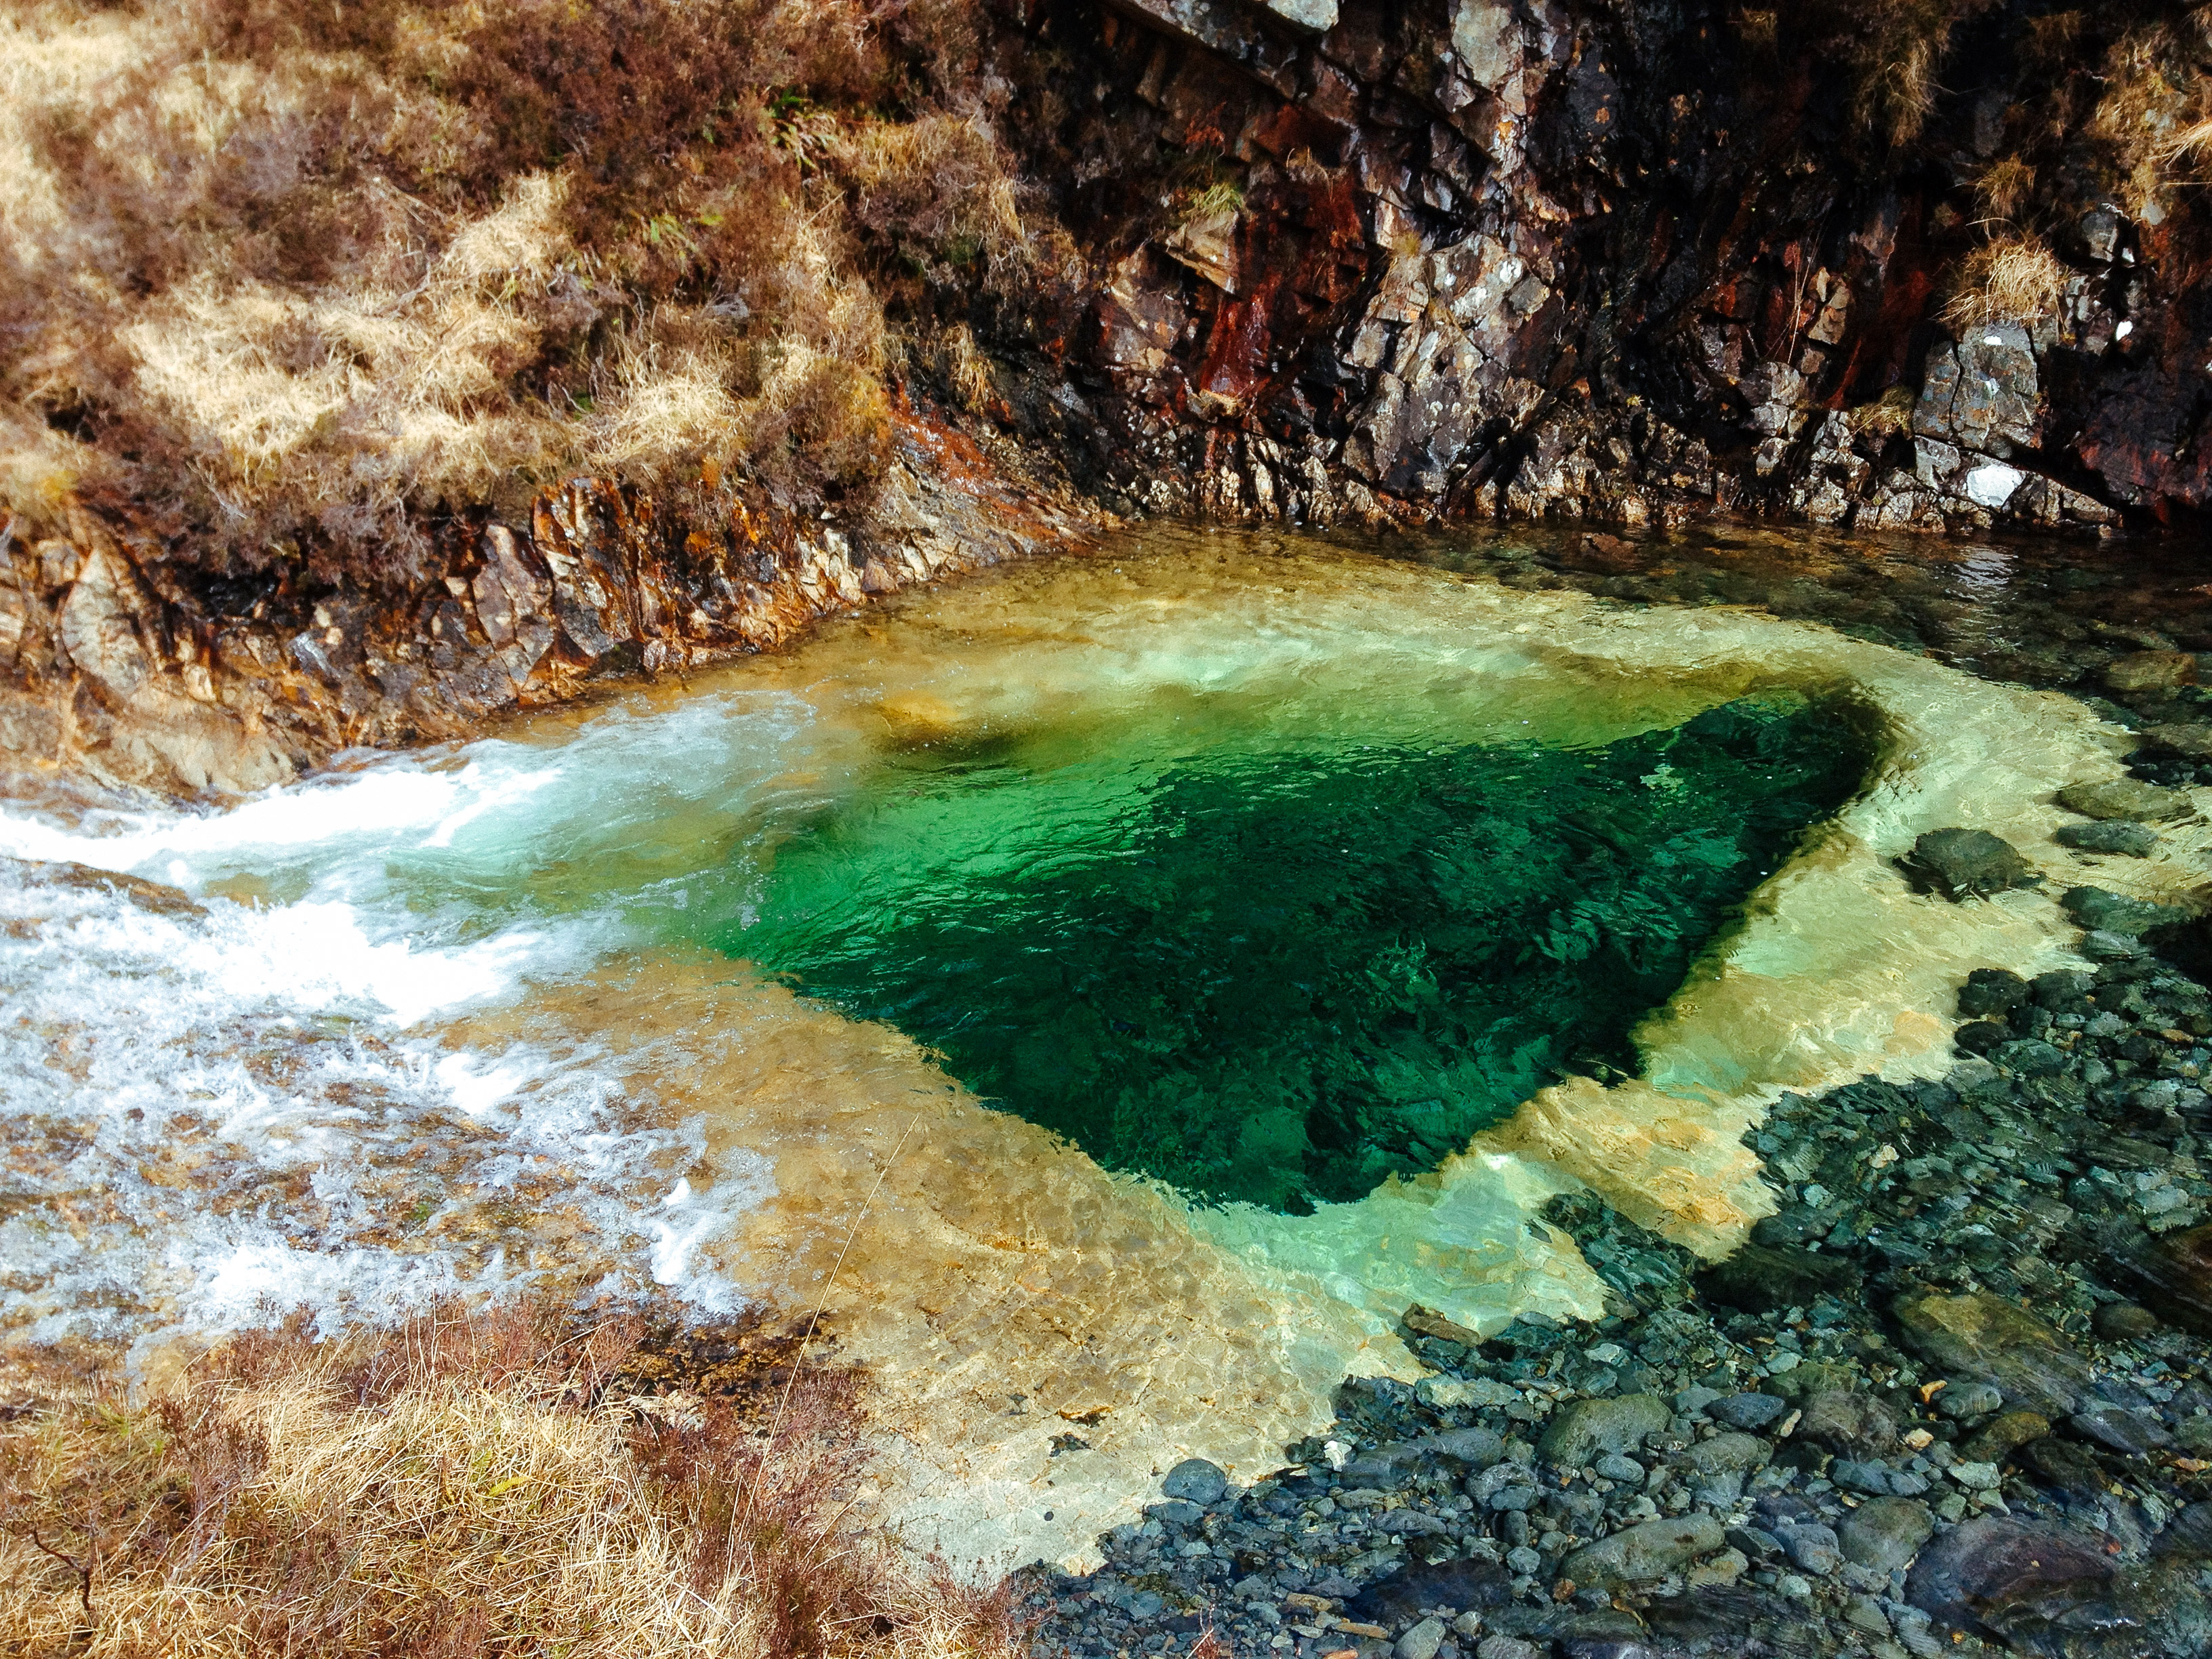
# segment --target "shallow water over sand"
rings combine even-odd
[[[1963,823],[2003,834],[2047,870],[2083,868],[2051,842],[2056,786],[2116,772],[2127,740],[2070,699],[1978,681],[1916,654],[1747,611],[1621,605],[1380,560],[1298,539],[1155,532],[1081,558],[1017,568],[831,625],[800,650],[526,721],[454,751],[385,757],[218,815],[117,814],[66,826],[17,813],[0,821],[0,848],[172,883],[205,908],[154,910],[126,895],[14,873],[0,957],[15,1204],[0,1226],[13,1336],[152,1341],[307,1304],[333,1319],[380,1316],[464,1287],[672,1297],[701,1312],[823,1304],[842,1354],[877,1370],[890,1502],[924,1534],[974,1560],[1074,1553],[1135,1503],[1155,1467],[1195,1450],[1249,1471],[1327,1418],[1327,1392],[1348,1370],[1419,1373],[1389,1329],[1409,1301],[1490,1324],[1519,1307],[1594,1313],[1597,1286],[1567,1242],[1534,1218],[1547,1194],[1578,1182],[1701,1249],[1725,1248],[1763,1202],[1738,1134],[1778,1090],[1941,1065],[1954,984],[1974,965],[2030,970],[2063,960],[2073,935],[2045,892],[1955,907],[1912,895],[1888,861],[1924,829]],[[985,1105],[895,1024],[853,1019],[749,961],[744,937],[793,891],[775,860],[813,858],[812,892],[836,881],[819,838],[920,756],[1052,751],[1073,765],[1139,731],[1299,750],[1603,755],[1742,702],[1848,709],[1869,749],[1861,787],[1796,846],[1616,1057],[1634,1078],[1570,1076],[1471,1140],[1402,1161],[1376,1186],[1271,1205],[1207,1204]],[[2076,878],[2171,896],[2190,880],[2181,863],[2100,860]],[[925,859],[957,839],[921,813],[896,823]]]

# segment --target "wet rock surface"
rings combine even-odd
[[[1906,872],[1922,889],[1936,890],[1954,900],[1985,896],[2015,887],[2033,884],[2042,879],[2011,845],[1984,830],[1952,828],[1926,832],[1917,838],[1912,852],[1901,863]]]
[[[1024,1583],[1038,1655],[1174,1654],[1214,1638],[1232,1652],[1383,1659],[1561,1659],[1584,1655],[2195,1655],[2212,1652],[2212,1188],[2197,1160],[2212,1121],[2212,994],[2148,945],[2124,939],[2097,968],[2023,977],[1981,969],[1961,989],[1961,1015],[2003,1034],[1986,1059],[1967,1049],[1942,1081],[1855,1084],[1815,1098],[1786,1096],[1746,1140],[1761,1155],[1778,1208],[1756,1228],[1747,1266],[1710,1268],[1582,1193],[1550,1208],[1611,1289],[1607,1317],[1582,1326],[1526,1316],[1487,1340],[1414,1309],[1402,1333],[1434,1375],[1419,1383],[1348,1381],[1333,1433],[1289,1448],[1287,1465],[1200,1504],[1166,1504],[1106,1537],[1104,1566],[1083,1578],[1034,1570]]]
[[[1983,8],[1972,40],[1943,24],[1925,127],[1901,146],[1869,134],[1834,42],[1810,13],[1474,0],[1393,7],[1329,0],[1129,0],[997,9],[975,41],[994,91],[1024,114],[997,123],[1067,256],[1017,301],[981,295],[949,270],[906,343],[884,489],[818,521],[716,471],[649,497],[605,479],[552,481],[508,524],[471,502],[441,504],[409,530],[431,553],[384,588],[318,577],[281,548],[243,575],[127,501],[70,504],[64,534],[25,519],[0,529],[0,755],[169,793],[246,793],[348,747],[451,738],[501,711],[571,697],[611,675],[674,671],[771,643],[866,596],[1078,537],[1113,513],[1378,527],[1539,518],[1696,536],[1687,568],[1608,530],[1515,570],[1516,579],[1580,580],[1634,600],[1671,588],[1744,603],[1727,553],[1755,516],[1863,533],[2151,531],[2212,507],[2212,405],[2202,390],[2212,326],[2193,262],[2202,205],[2190,190],[2118,198],[2087,131],[2094,99],[2069,106],[2037,159],[1997,161],[2004,110],[2058,96],[2028,8]],[[2081,570],[2063,649],[1979,624],[2011,554],[1972,544],[1951,592],[1888,594],[1869,584],[1821,603],[1847,625],[1927,635],[2006,678],[2076,680],[2142,711],[2177,783],[2212,763],[2201,661],[2212,631],[2121,614]],[[2009,168],[2033,187],[2015,218],[2051,228],[2051,285],[2029,317],[1943,318],[1942,302],[1992,225],[1976,182]],[[2068,52],[2077,81],[2135,25],[2089,8]],[[924,337],[940,325],[978,349],[946,356]],[[1763,599],[1787,609],[1802,568]]]

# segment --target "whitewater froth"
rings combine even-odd
[[[16,1337],[150,1341],[177,1332],[220,1333],[304,1307],[325,1325],[393,1316],[461,1292],[507,1294],[553,1283],[620,1297],[651,1286],[702,1310],[732,1310],[744,1298],[697,1248],[774,1189],[764,1158],[726,1148],[708,1167],[700,1120],[674,1121],[634,1079],[613,1087],[586,1045],[455,1047],[439,1027],[507,1005],[634,942],[620,908],[493,906],[489,918],[449,896],[530,860],[534,842],[587,842],[610,828],[575,787],[622,748],[635,811],[660,811],[698,776],[670,761],[736,724],[757,748],[789,725],[714,700],[644,725],[624,719],[563,749],[490,739],[453,754],[376,759],[356,772],[264,796],[223,812],[106,811],[72,823],[0,811],[0,848],[25,862],[0,862],[0,1121],[15,1202],[0,1224],[0,1319]],[[170,882],[181,897],[85,878],[85,870],[124,872]],[[289,898],[223,896],[249,873]],[[677,1210],[661,1202],[674,1179],[687,1196]]]

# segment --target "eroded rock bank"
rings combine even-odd
[[[471,737],[501,714],[572,699],[608,678],[683,671],[787,642],[822,617],[916,583],[1077,543],[1102,526],[1097,509],[1044,478],[1001,466],[958,431],[904,416],[884,488],[861,525],[802,517],[708,468],[692,486],[668,495],[583,477],[538,493],[525,521],[507,525],[480,511],[440,523],[426,579],[398,592],[333,587],[286,563],[247,582],[211,578],[165,544],[73,507],[67,534],[23,544],[0,533],[0,773],[13,793],[34,798],[50,779],[77,777],[169,795],[238,796],[285,781],[344,750]]]
[[[1979,971],[1960,991],[1964,1055],[1942,1076],[1902,1085],[1870,1079],[1814,1097],[1790,1095],[1747,1136],[1776,1207],[1743,1251],[1712,1267],[1579,1193],[1548,1209],[1607,1285],[1606,1316],[1587,1323],[1525,1316],[1487,1340],[1415,1307],[1399,1328],[1429,1372],[1416,1382],[1347,1382],[1331,1430],[1288,1448],[1291,1464],[1244,1482],[1200,1464],[1176,1468],[1144,1519],[1109,1534],[1100,1571],[1031,1581],[1042,1650],[1087,1655],[1188,1650],[1209,1630],[1237,1650],[1437,1659],[2008,1651],[2051,1656],[2190,1656],[2212,1650],[2212,1378],[2208,1378],[2207,1182],[2197,1156],[2211,1123],[2212,994],[2136,939],[2092,933],[2093,967],[2037,975]],[[2201,963],[2186,928],[2168,946]]]

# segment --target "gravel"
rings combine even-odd
[[[1748,1134],[1777,1203],[1739,1256],[1711,1268],[1582,1192],[1553,1200],[1547,1218],[1571,1233],[1611,1292],[1606,1316],[1586,1325],[1525,1316],[1484,1340],[1415,1309],[1401,1331],[1431,1373],[1419,1383],[1347,1380],[1329,1433],[1286,1448],[1285,1465],[1243,1487],[1197,1461],[1176,1466],[1145,1521],[1107,1534],[1103,1567],[1079,1578],[1035,1569],[1021,1582],[1037,1657],[1188,1654],[1211,1638],[1230,1653],[1297,1659],[1582,1659],[1582,1656],[2064,1654],[2073,1659],[2212,1653],[2212,1186],[2198,1160],[2212,1129],[2212,996],[2175,963],[2212,960],[2197,929],[2070,890],[2095,967],[2028,977],[1978,969],[1960,990],[1961,1052],[1946,1078],[1899,1085],[1868,1079],[1815,1097],[1786,1095]]]

